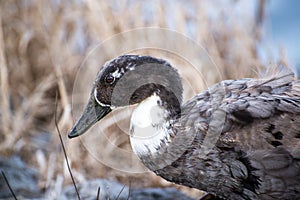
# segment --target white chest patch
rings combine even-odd
[[[167,126],[166,117],[168,116],[168,112],[160,105],[161,101],[160,97],[154,94],[141,102],[138,106],[133,112],[131,119],[130,128],[130,135],[131,133],[130,139],[131,145],[135,154],[139,156],[140,155],[145,155],[151,153],[151,154],[156,152],[162,141],[167,141],[171,138],[168,133]]]

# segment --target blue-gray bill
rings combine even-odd
[[[111,113],[111,109],[109,106],[105,107],[99,105],[95,100],[92,94],[91,96],[86,107],[85,108],[80,118],[79,119],[68,134],[69,139],[70,138],[73,138],[79,136],[83,134],[93,125],[98,121],[108,114],[110,111]]]

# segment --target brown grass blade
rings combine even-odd
[[[82,199],[80,197],[79,191],[76,185],[75,180],[72,173],[68,159],[65,148],[62,138],[58,125],[57,118],[57,95],[56,93],[55,109],[55,114],[54,119],[56,128],[59,135],[59,137],[63,151],[64,155],[68,170],[72,180],[72,182],[74,186],[78,199],[78,200]]]
[[[12,188],[9,183],[9,181],[8,181],[6,176],[4,172],[2,170],[1,172],[3,177],[7,185],[8,186],[11,193],[15,200],[17,200],[17,198]]]

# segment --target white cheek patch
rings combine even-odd
[[[105,104],[98,100],[97,95],[97,90],[95,87],[94,92],[94,97],[96,101],[100,106],[105,107],[109,107],[113,109],[115,107],[107,104]]]

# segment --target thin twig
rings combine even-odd
[[[9,188],[10,191],[15,200],[17,200],[17,198],[15,194],[8,181],[4,172],[2,171],[1,170],[2,176],[3,176],[6,183]]]
[[[118,200],[125,187],[125,185],[124,185],[118,195],[115,200]]]
[[[129,188],[128,195],[126,200],[129,200],[131,193],[131,180],[129,180]]]
[[[74,186],[78,199],[79,200],[81,199],[79,193],[78,189],[75,182],[71,169],[69,163],[66,152],[62,138],[58,125],[57,120],[57,94],[56,92],[55,107],[55,114],[54,119],[56,128],[59,135],[60,140],[62,147],[66,163],[67,163],[68,170],[72,180],[72,182]]]
[[[99,185],[97,192],[97,198],[95,199],[99,200],[100,198],[100,187]]]

